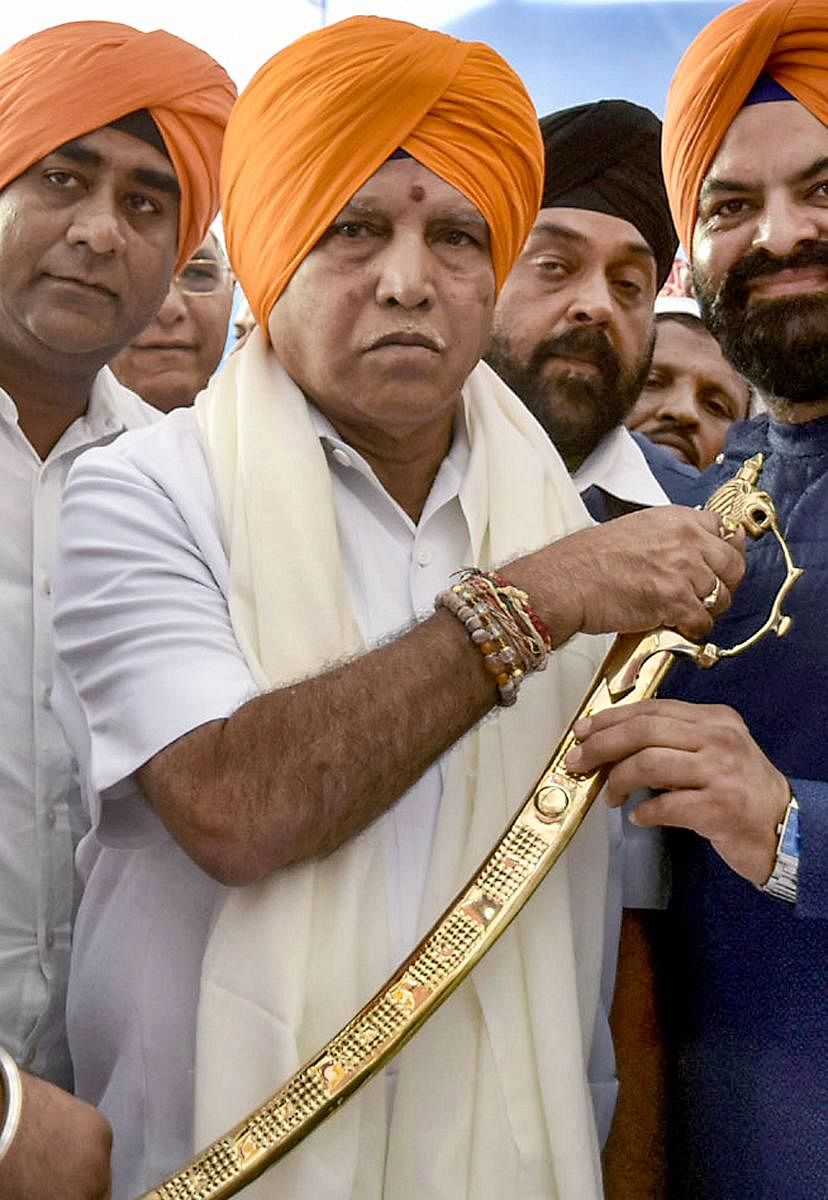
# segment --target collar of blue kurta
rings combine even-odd
[[[828,415],[800,424],[790,424],[776,421],[766,412],[750,421],[734,424],[729,433],[726,450],[729,457],[735,455],[748,457],[759,449],[768,449],[786,457],[819,457],[828,454]]]

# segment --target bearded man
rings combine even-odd
[[[65,508],[63,575],[56,622],[62,667],[56,699],[80,756],[95,828],[78,853],[86,884],[75,944],[69,1026],[79,1085],[114,1121],[116,1198],[134,1195],[188,1157],[197,1141],[214,1136],[260,1100],[359,1008],[422,934],[489,847],[538,772],[597,659],[593,633],[670,623],[699,634],[711,624],[704,598],[717,575],[736,585],[743,561],[710,514],[675,508],[626,516],[613,531],[583,527],[588,518],[549,440],[481,358],[497,294],[532,226],[540,197],[542,153],[533,105],[518,78],[493,50],[395,21],[357,17],[305,36],[263,66],[235,107],[223,153],[223,215],[230,260],[259,325],[198,401],[127,444],[87,456],[73,476]],[[392,1067],[252,1188],[256,1196],[494,1198],[598,1199],[602,1187],[586,1060],[596,1024],[608,849],[607,814],[596,808],[534,906]],[[450,587],[452,572],[473,561],[502,568],[532,598],[539,666],[512,712],[528,650],[520,641],[485,660]],[[491,574],[471,574],[476,587],[500,586]],[[479,722],[500,700],[506,718]]]
[[[623,424],[648,378],[654,343],[653,309],[656,293],[671,271],[677,242],[665,192],[660,162],[661,122],[649,110],[623,100],[603,100],[548,115],[539,121],[546,160],[541,208],[528,239],[499,297],[487,360],[543,426],[563,458],[593,517],[603,521],[644,506],[689,500],[696,474],[644,439],[630,434]]]
[[[676,72],[665,115],[664,173],[679,234],[688,248],[702,313],[737,368],[767,396],[768,413],[731,431],[722,463],[702,476],[709,491],[749,456],[764,454],[762,484],[774,498],[785,539],[805,572],[785,603],[793,622],[787,638],[769,639],[709,674],[677,673],[671,687],[676,697],[592,720],[572,766],[611,760],[610,789],[617,800],[637,786],[648,785],[661,793],[638,806],[637,822],[682,827],[672,840],[673,892],[668,916],[665,1021],[674,1058],[668,1127],[671,1134],[671,1196],[737,1200],[776,1196],[806,1200],[825,1193],[828,1114],[828,763],[823,714],[828,675],[825,641],[825,524],[828,507],[828,204],[828,14],[824,5],[802,0],[750,0],[715,19],[691,46]],[[777,549],[769,538],[749,548],[746,586],[716,635],[725,644],[738,642],[763,622],[784,574]]]
[[[0,1128],[0,1194],[13,1200],[46,1196],[76,1200],[108,1193],[108,1131],[103,1120],[64,1090],[73,1086],[64,1017],[72,921],[78,893],[72,853],[84,826],[72,757],[52,708],[52,591],[61,493],[69,468],[86,447],[110,443],[126,428],[150,424],[155,414],[118,383],[104,364],[151,320],[165,295],[175,263],[186,262],[217,210],[218,159],[223,127],[236,91],[223,69],[203,52],[163,31],[145,33],[110,22],[77,22],[38,32],[0,55],[0,450],[2,501],[0,653],[4,664],[0,764],[0,1034],[5,1121]],[[15,1063],[26,1069],[21,1084]]]

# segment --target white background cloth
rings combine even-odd
[[[146,425],[158,419],[158,414],[125,389],[106,368],[94,382],[87,413],[68,428],[43,462],[20,429],[16,406],[8,394],[0,390],[0,614],[0,661],[2,665],[2,717],[0,739],[0,1041],[26,1069],[65,1086],[72,1082],[64,1033],[63,1008],[68,971],[71,923],[76,892],[72,850],[83,822],[71,756],[51,706],[53,576],[62,489],[70,466],[84,448],[110,441],[125,428]]]
[[[77,540],[93,539],[114,568],[96,562],[96,588],[74,571],[59,587],[58,643],[72,676],[58,666],[54,702],[77,750],[86,796],[98,824],[81,846],[78,858],[86,889],[76,929],[69,1014],[70,1035],[80,1094],[100,1105],[115,1126],[115,1200],[136,1195],[190,1155],[192,1042],[201,954],[215,902],[223,890],[196,868],[175,845],[128,776],[162,747],[203,722],[230,714],[256,690],[231,631],[226,605],[227,561],[221,545],[213,491],[190,410],[181,410],[156,427],[89,458],[68,485],[64,542],[70,553]],[[315,413],[331,470],[346,576],[355,615],[365,638],[372,643],[432,611],[434,597],[469,556],[469,534],[457,494],[469,453],[462,431],[440,469],[417,527],[381,487],[367,464]],[[442,784],[438,763],[382,818],[389,894],[407,900],[389,906],[394,916],[389,971],[411,950],[418,933],[415,923],[425,871]],[[124,628],[124,604],[133,615],[129,638],[119,639],[116,653],[99,655],[111,627]],[[126,546],[133,568],[125,578],[122,569]]]

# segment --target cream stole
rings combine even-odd
[[[244,1193],[254,1200],[588,1200],[601,1196],[600,1165],[585,1069],[597,1006],[602,953],[608,839],[605,807],[597,805],[565,856],[519,918],[472,975],[399,1056],[392,1116],[388,1117],[387,1080],[378,1076],[312,1136]],[[205,954],[198,1019],[195,1140],[201,1146],[258,1104],[350,1018],[390,974],[384,860],[377,822],[332,855],[283,870],[257,885],[232,891],[219,913]],[[198,423],[216,488],[230,563],[230,613],[238,642],[263,689],[305,677],[364,649],[350,609],[341,565],[328,469],[303,398],[257,331],[197,402]],[[485,721],[451,750],[419,924],[424,932],[488,852],[534,781],[587,686],[603,649],[597,640],[578,636],[555,653],[546,672],[527,681],[517,706]],[[580,500],[544,434],[494,373],[481,363],[462,392],[472,457],[460,494],[477,562],[485,566],[536,548],[587,523]]]

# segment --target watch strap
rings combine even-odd
[[[799,808],[796,798],[792,795],[782,820],[777,827],[778,842],[775,862],[770,877],[760,889],[766,893],[794,904],[798,896],[798,874],[800,854],[799,815]]]

